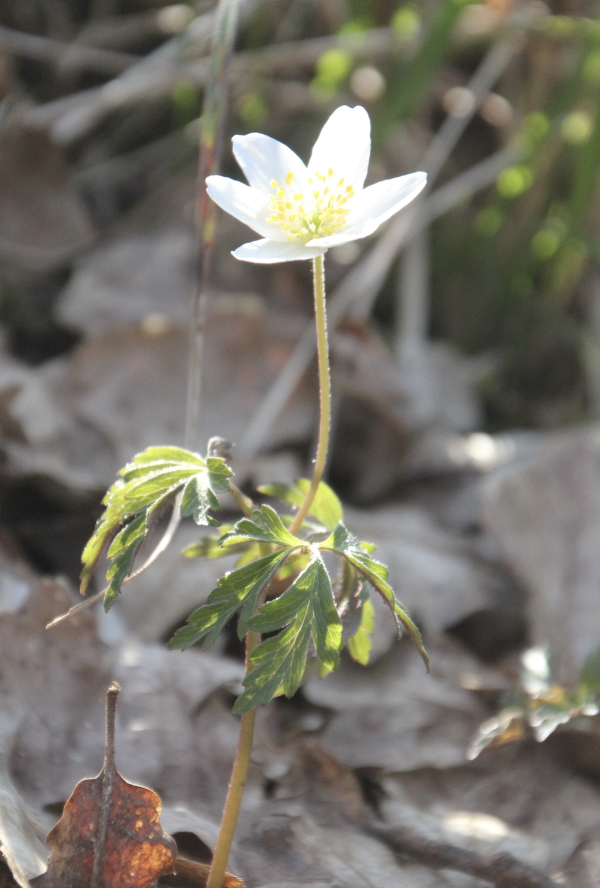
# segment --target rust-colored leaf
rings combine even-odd
[[[107,692],[107,718],[105,760],[103,769],[97,777],[80,781],[67,802],[61,819],[46,838],[51,850],[48,872],[36,880],[36,888],[154,888],[161,875],[173,872],[176,850],[175,841],[164,833],[159,822],[161,802],[157,794],[146,788],[130,784],[122,778],[116,768],[114,758],[114,728],[117,696],[121,688],[114,682]]]

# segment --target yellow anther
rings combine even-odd
[[[344,178],[341,178],[338,182],[336,187],[339,188],[343,185],[344,181],[345,181]]]
[[[286,184],[291,185],[292,182],[294,178],[294,175],[292,171],[289,171],[286,176],[285,179]]]
[[[276,189],[278,188],[278,184],[277,180],[273,179],[270,182],[271,188],[272,186],[275,190]]]
[[[329,168],[328,171],[328,176],[331,178],[333,176],[333,172],[334,172],[332,168]]]

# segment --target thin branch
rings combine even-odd
[[[485,857],[476,852],[425,837],[404,827],[390,828],[372,824],[367,831],[378,838],[396,853],[403,856],[407,855],[431,868],[452,870],[464,873],[491,883],[496,888],[556,888],[556,883],[542,872],[507,853],[496,853]]]
[[[143,574],[169,546],[180,523],[180,506],[182,494],[179,494],[174,504],[169,523],[161,539],[147,560],[135,571],[124,578],[121,585],[125,585]],[[45,628],[49,629],[73,617],[102,600],[108,590],[108,586],[74,606],[48,623]]]
[[[72,69],[112,76],[121,73],[140,61],[138,56],[117,51],[64,42],[48,37],[31,34],[0,26],[0,47],[7,52],[17,56],[50,63],[57,66],[67,66]]]
[[[229,71],[242,0],[221,0],[218,7],[214,33],[209,83],[204,98],[199,151],[197,214],[198,249],[195,292],[192,298],[186,411],[185,434],[185,445],[192,448],[198,445],[205,319],[207,308],[207,292],[215,232],[216,208],[214,203],[207,198],[206,177],[218,171],[222,146],[227,107]]]

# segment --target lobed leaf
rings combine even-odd
[[[368,665],[372,646],[372,642],[371,637],[374,631],[374,609],[369,597],[362,602],[360,613],[360,621],[359,626],[356,632],[348,641],[348,649],[353,659],[363,665]]]
[[[121,478],[109,489],[103,501],[106,508],[82,554],[81,591],[84,595],[95,567],[103,552],[109,547],[107,555],[113,562],[107,573],[109,584],[105,598],[105,610],[109,609],[120,591],[122,582],[132,569],[135,556],[162,511],[174,503],[178,494],[182,493],[181,516],[192,515],[198,524],[213,524],[217,523],[208,513],[219,506],[215,494],[223,492],[231,472],[222,459],[211,457],[205,460],[199,455],[181,448],[168,446],[150,448],[138,455],[120,471]]]
[[[188,617],[187,625],[178,630],[168,644],[169,649],[184,649],[204,638],[203,648],[210,646],[228,621],[237,611],[241,609],[238,625],[238,634],[243,638],[256,605],[259,594],[291,551],[288,549],[272,553],[227,574],[219,580],[217,586],[210,594],[206,604],[196,610]]]
[[[333,531],[343,518],[343,510],[340,500],[334,492],[325,482],[321,482],[308,514],[313,517],[329,531]],[[310,480],[302,478],[296,480],[293,485],[275,483],[259,487],[259,492],[279,499],[289,504],[297,507],[301,505],[310,486]]]
[[[335,604],[330,578],[320,556],[316,553],[314,558],[282,596],[264,605],[248,622],[248,628],[261,632],[270,632],[287,627],[277,635],[264,641],[253,651],[250,660],[254,667],[244,679],[245,691],[236,702],[233,713],[242,713],[259,704],[266,705],[281,689],[287,697],[291,697],[299,687],[304,674],[309,643],[312,637],[319,660],[328,669],[336,668],[339,663],[339,651],[342,646],[342,626]]]
[[[365,550],[358,539],[340,522],[336,529],[327,540],[319,544],[319,548],[333,552],[348,560],[381,596],[390,608],[394,616],[400,636],[405,629],[418,649],[429,671],[429,658],[423,644],[421,634],[401,603],[397,599],[393,590],[387,581],[389,573],[387,567],[374,559]]]
[[[262,505],[252,513],[252,518],[244,518],[237,522],[233,529],[222,537],[223,545],[227,546],[252,541],[295,548],[306,545],[304,541],[292,535],[284,525],[276,511],[267,505]]]

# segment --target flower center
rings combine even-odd
[[[280,185],[275,179],[269,183],[275,192],[269,197],[271,214],[266,221],[280,226],[288,234],[288,241],[301,240],[305,243],[313,239],[329,236],[337,231],[345,225],[349,212],[347,205],[354,196],[353,186],[344,184],[344,178],[340,178],[334,185],[334,171],[330,168],[325,176],[316,171],[308,181],[308,186],[305,191],[293,187],[294,175],[291,171],[287,173],[284,184]]]

